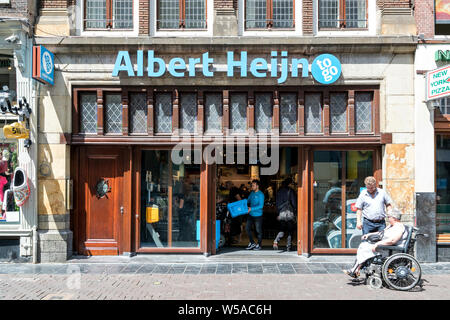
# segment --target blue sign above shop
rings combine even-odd
[[[53,53],[46,49],[44,46],[40,45],[41,46],[33,46],[33,78],[41,82],[50,84],[54,86],[54,57]]]
[[[214,59],[209,57],[209,52],[204,53],[199,57],[186,59],[179,57],[172,58],[168,63],[161,57],[156,57],[153,50],[147,50],[147,64],[144,66],[144,50],[138,50],[136,56],[136,63],[137,69],[135,70],[128,51],[119,51],[115,63],[112,76],[118,76],[121,71],[126,72],[129,77],[143,77],[145,66],[147,71],[147,76],[154,78],[163,76],[167,73],[174,77],[182,78],[185,77],[197,77],[197,72],[200,73],[205,77],[214,77],[214,70],[218,69],[214,63]],[[305,78],[309,76],[309,61],[305,58],[288,58],[288,51],[272,51],[271,56],[269,60],[259,57],[249,60],[246,51],[241,51],[239,55],[235,55],[235,52],[229,51],[227,54],[226,66],[222,71],[226,71],[227,77],[234,77],[238,71],[242,79],[250,75],[256,78],[272,78],[277,79],[278,84],[284,83],[289,77],[294,78],[300,77]],[[342,70],[340,61],[334,55],[328,54],[322,54],[315,58],[311,66],[311,72],[314,79],[319,83],[328,85],[334,83],[339,79]],[[210,68],[211,64],[214,68]]]

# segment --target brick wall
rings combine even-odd
[[[237,10],[238,6],[238,0],[214,0],[214,8],[217,9],[233,9]]]
[[[139,0],[139,35],[148,35],[149,33],[149,14],[150,10],[149,5],[149,1],[147,0]]]
[[[11,0],[9,5],[0,5],[0,16],[3,17],[11,17],[30,18],[31,14],[28,9],[28,1],[26,0]]]
[[[302,24],[303,34],[306,35],[312,35],[313,33],[313,25],[314,21],[313,16],[313,1],[315,0],[303,0],[302,4],[303,4],[302,20]]]
[[[415,8],[414,12],[417,28],[418,35],[422,33],[425,35],[425,38],[432,38],[435,32],[434,29],[434,0],[421,0],[415,2]]]
[[[69,2],[71,6],[72,2],[75,2],[75,0],[40,0],[40,8],[50,9],[51,8],[67,8],[69,4]]]
[[[378,7],[381,9],[386,8],[410,8],[411,6],[411,0],[377,0]],[[418,2],[420,1],[415,1]],[[421,1],[423,0],[419,0]]]

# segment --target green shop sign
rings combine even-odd
[[[435,53],[435,60],[436,62],[441,61],[450,61],[450,50],[437,50]]]

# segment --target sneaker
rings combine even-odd
[[[14,175],[12,183],[12,190],[14,194],[14,198],[16,202],[17,206],[22,207],[30,196],[30,188],[28,182],[27,176],[24,170],[23,169],[19,167],[15,169]]]
[[[274,250],[278,250],[278,245],[275,241],[273,244],[273,248]]]
[[[256,244],[252,243],[249,243],[249,244],[246,249],[247,250],[254,250],[252,249],[256,248]]]
[[[260,245],[258,243],[254,248],[254,250],[261,250],[262,249]]]
[[[353,271],[349,269],[350,270],[343,270],[344,273],[353,278],[358,278],[360,274],[359,272],[353,272]]]
[[[287,246],[286,249],[287,252],[290,252],[291,251],[291,247],[289,246]]]

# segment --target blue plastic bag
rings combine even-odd
[[[243,215],[248,213],[248,210],[247,199],[243,199],[245,200],[241,200],[231,203],[230,202],[227,206],[228,210],[229,210],[232,217],[233,218],[238,216]]]

